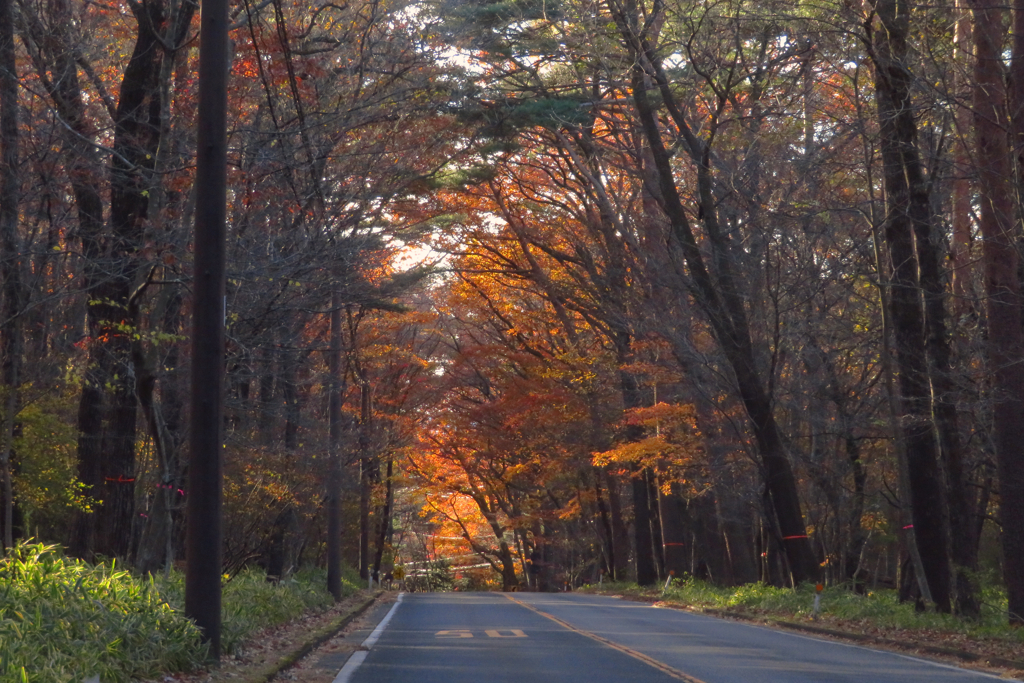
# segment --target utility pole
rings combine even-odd
[[[337,602],[341,600],[341,501],[340,490],[341,486],[340,459],[342,387],[341,367],[342,345],[341,341],[342,329],[340,295],[336,284],[332,292],[330,318],[330,341],[328,361],[329,387],[329,454],[327,490],[327,588]]]
[[[226,128],[228,56],[228,13],[226,0],[202,0],[201,11],[195,224],[192,337],[191,423],[187,513],[185,614],[196,622],[210,646],[210,656],[215,661],[220,659],[222,540],[222,452],[225,290],[225,246],[227,141]]]

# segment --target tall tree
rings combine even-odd
[[[664,69],[657,47],[656,29],[664,20],[664,8],[656,5],[648,15],[636,3],[612,1],[608,4],[622,40],[632,59],[631,93],[646,145],[650,148],[662,208],[669,222],[672,238],[688,271],[695,300],[707,318],[734,375],[756,439],[774,515],[795,582],[814,581],[818,575],[818,565],[806,532],[795,477],[773,410],[770,397],[759,375],[736,265],[720,219],[710,143],[720,122],[718,115],[728,101],[728,91],[718,92],[719,109],[702,122],[708,137],[698,136]],[[676,130],[696,177],[696,213],[706,235],[715,274],[709,269],[676,182],[671,153],[665,143],[655,104],[655,91]]]
[[[901,423],[909,473],[909,497],[913,512],[914,530],[932,596],[941,611],[951,610],[951,582],[949,569],[948,506],[946,492],[943,486],[938,447],[933,423],[926,343],[925,315],[922,304],[919,272],[935,265],[929,254],[919,250],[930,237],[932,216],[927,183],[917,146],[917,129],[911,106],[911,74],[907,65],[910,12],[906,3],[885,0],[874,4],[879,24],[871,36],[885,185],[887,210],[884,231],[889,253],[890,304],[892,313],[902,412]]]
[[[974,69],[974,119],[976,154],[981,198],[979,224],[983,240],[983,251],[986,315],[988,335],[986,350],[991,381],[992,425],[1000,487],[1000,514],[1004,581],[1008,592],[1010,623],[1024,626],[1024,397],[1019,389],[1024,385],[1024,335],[1020,276],[1018,272],[1020,231],[1014,220],[1011,155],[1007,154],[1009,133],[1003,50],[1006,23],[1005,6],[983,1],[969,3],[973,13]],[[1017,68],[1014,72],[1014,106],[1024,102],[1024,96],[1019,95],[1023,44],[1015,44]],[[1023,116],[1020,110],[1014,110],[1015,119]]]

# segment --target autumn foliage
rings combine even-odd
[[[882,0],[832,7],[807,2],[361,1],[343,4],[239,0],[231,8],[225,458],[226,573],[257,565],[279,578],[339,547],[345,562],[379,581],[402,565],[413,585],[558,590],[609,579],[656,583],[686,573],[721,583],[887,585],[940,610],[978,614],[981,576],[1001,576],[1014,622],[1024,610],[1022,445],[1014,435],[1024,419],[1015,380],[1020,354],[1020,205],[1012,189],[1020,124],[1021,45],[1006,43],[1003,6],[928,7]],[[3,85],[2,307],[5,541],[38,533],[86,559],[115,555],[150,573],[182,560],[187,434],[197,46],[194,5],[161,0],[107,4],[16,1],[2,58],[14,62]],[[49,428],[46,454],[23,438]],[[326,517],[340,504],[340,532]]]

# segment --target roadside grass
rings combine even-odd
[[[127,683],[134,679],[155,678],[161,673],[194,670],[205,662],[207,651],[194,624],[183,615],[184,577],[173,573],[168,580],[136,578],[113,563],[94,565],[64,557],[59,546],[27,542],[14,547],[0,561],[0,683],[78,683],[97,676],[102,683]],[[278,583],[267,582],[261,571],[245,571],[226,582],[223,593],[222,650],[230,654],[253,632],[289,621],[305,613],[322,611],[333,605],[323,570],[309,569]],[[358,584],[348,578],[343,584],[346,595],[356,592]]]
[[[227,580],[222,589],[222,612],[221,643],[222,653],[231,654],[255,631],[285,623],[308,612],[322,612],[333,606],[333,598],[326,590],[326,571],[318,568],[305,568],[281,582],[269,582],[261,570],[246,570]],[[177,611],[182,612],[184,608],[184,577],[176,572],[167,580],[157,580],[162,597]],[[343,597],[356,593],[360,584],[357,573],[354,577],[350,574],[342,577]]]
[[[140,581],[113,565],[93,565],[63,557],[58,546],[26,543],[14,547],[0,562],[0,682],[5,683],[66,683],[96,676],[105,683],[118,683],[156,674],[164,670],[188,670],[198,665],[205,655],[196,626],[163,600],[154,582]]]
[[[880,589],[859,594],[844,586],[827,587],[822,591],[820,620],[824,625],[862,632],[919,632],[925,637],[943,633],[977,639],[995,639],[1024,646],[1024,629],[1012,629],[1007,622],[1007,599],[1001,589],[988,585],[982,590],[982,614],[978,620],[961,619],[952,615],[915,611],[913,603],[899,603],[896,590]],[[757,583],[733,587],[716,586],[692,577],[674,580],[664,593],[661,587],[643,588],[627,583],[605,583],[602,587],[588,586],[584,590],[626,595],[638,598],[653,599],[691,608],[724,610],[771,620],[805,621],[812,618],[815,589],[813,585],[803,585],[793,589]]]

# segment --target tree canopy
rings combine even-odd
[[[1024,4],[943,3],[699,0],[355,0],[346,4],[242,0],[231,3],[228,141],[224,572],[260,565],[275,578],[335,556],[377,580],[396,572],[415,584],[559,590],[608,578],[650,584],[687,573],[720,583],[889,585],[934,610],[978,615],[982,577],[1000,577],[1011,623],[1024,623],[1024,336],[1021,293]],[[195,200],[196,4],[174,0],[96,2],[0,0],[0,348],[2,352],[4,545],[34,535],[91,561],[113,556],[144,573],[171,567],[183,554],[190,321]]]

